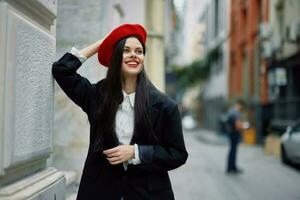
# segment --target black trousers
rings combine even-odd
[[[240,134],[236,133],[231,133],[230,135],[229,133],[230,147],[228,156],[227,165],[227,172],[234,171],[236,171],[237,170],[236,163],[237,152],[238,144],[240,140]]]

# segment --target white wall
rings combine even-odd
[[[206,3],[207,0],[185,0],[184,2],[184,6],[182,14],[183,14],[183,27],[182,25],[183,33],[182,39],[183,40],[179,41],[181,50],[180,51],[178,61],[177,61],[179,65],[184,65],[189,64],[199,57],[201,57],[201,50],[199,42],[199,36],[201,33],[203,28],[199,20],[202,12],[205,7]]]
[[[219,97],[227,98],[228,90],[228,69],[229,47],[229,39],[228,41],[229,33],[229,18],[230,0],[219,0],[219,10],[220,10],[218,18],[219,18],[219,26],[217,29],[217,34],[215,34],[216,30],[215,23],[214,21],[216,16],[215,9],[216,3],[215,5],[215,0],[209,0],[207,3],[207,10],[203,11],[207,13],[203,15],[203,21],[206,22],[205,27],[205,37],[206,39],[205,54],[207,54],[218,46],[221,56],[218,61],[217,59],[211,70],[211,76],[205,84],[204,91],[204,97],[207,99]]]
[[[277,1],[270,1],[270,24],[272,28],[272,35],[274,36],[281,37],[284,41],[282,50],[277,55],[279,60],[280,59],[284,59],[289,57],[295,54],[298,50],[297,44],[294,42],[292,43],[287,41],[286,32],[286,28],[290,25],[294,23],[298,23],[300,28],[300,1],[296,0],[292,0],[284,1],[281,0]],[[276,8],[278,4],[280,1],[283,6],[283,25],[281,29],[280,24],[278,13]]]

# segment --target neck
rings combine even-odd
[[[122,89],[128,94],[132,93],[136,91],[137,80],[137,76],[133,76],[135,77],[124,77],[122,84]]]

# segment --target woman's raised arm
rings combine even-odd
[[[102,42],[104,40],[102,39],[100,40],[99,40],[96,42],[88,46],[81,50],[80,49],[80,53],[84,56],[88,58],[92,56],[97,53],[98,49],[98,48]]]
[[[85,112],[89,112],[89,99],[91,98],[93,85],[89,81],[89,80],[82,76],[77,73],[78,69],[82,64],[78,57],[71,53],[67,53],[57,61],[53,63],[52,69],[52,73],[55,79],[60,86],[70,99],[82,108]],[[84,56],[88,58],[97,53],[98,48],[102,41],[103,40],[98,40],[98,41],[79,51],[80,56]]]

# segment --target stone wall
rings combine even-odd
[[[0,105],[0,199],[37,199],[41,198],[46,199],[64,199],[64,190],[65,180],[63,174],[59,172],[54,168],[47,166],[47,160],[50,156],[52,152],[53,108],[53,81],[51,73],[51,65],[55,57],[55,30],[56,8],[56,0],[48,1],[44,0],[22,1],[15,0],[13,1],[0,1],[0,8]]]

